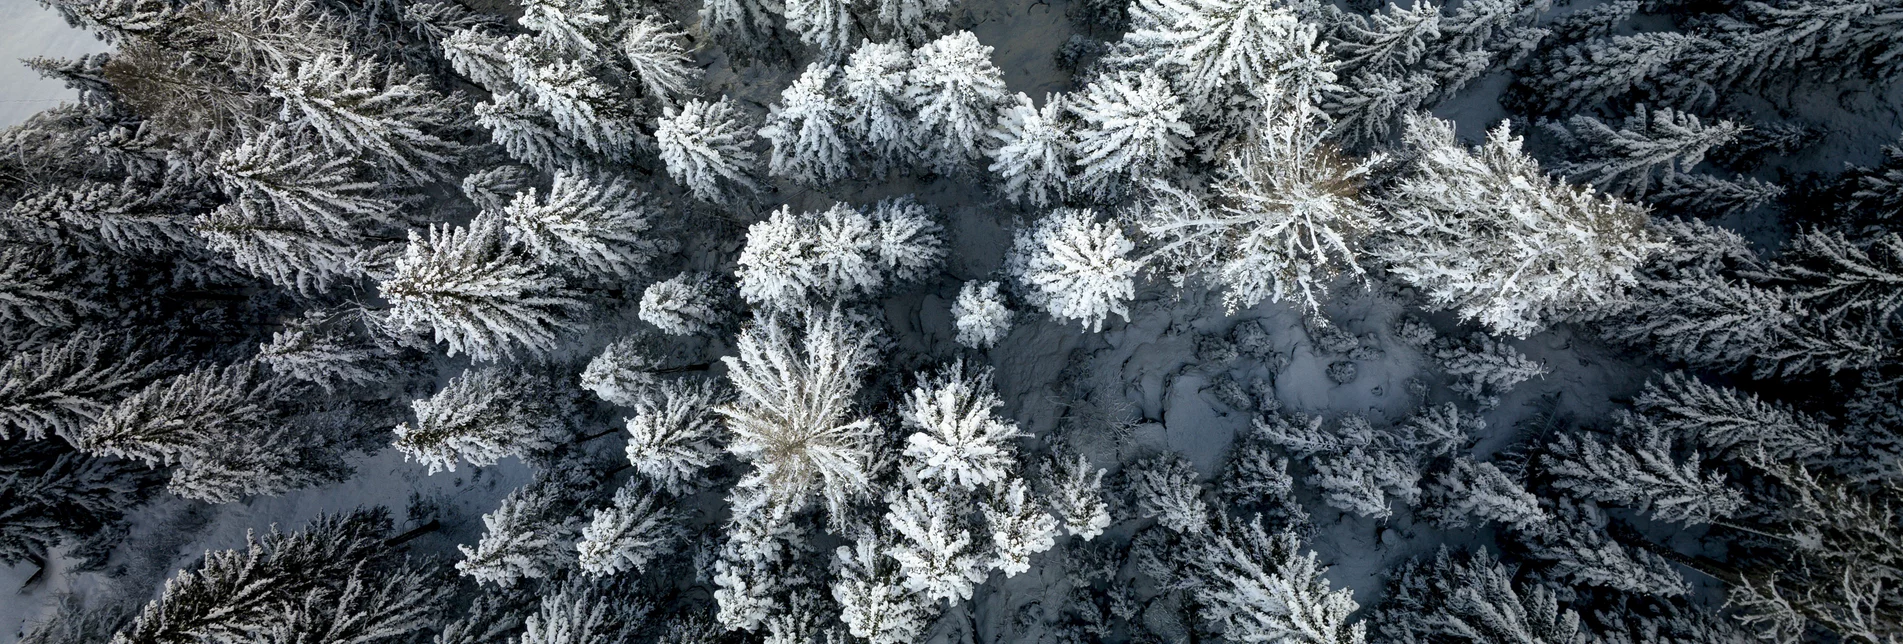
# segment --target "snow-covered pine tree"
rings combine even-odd
[[[910,644],[917,641],[929,625],[936,611],[924,594],[905,587],[902,567],[886,553],[892,548],[887,538],[870,533],[860,535],[851,544],[839,546],[834,555],[835,576],[830,589],[832,597],[840,607],[840,618],[853,636],[864,639],[870,644]]]
[[[854,418],[852,407],[864,370],[878,363],[877,331],[857,323],[836,308],[829,310],[809,309],[796,321],[768,314],[740,333],[736,341],[737,356],[722,358],[739,400],[716,408],[732,433],[727,450],[753,466],[738,482],[735,497],[752,493],[772,511],[800,510],[819,497],[831,516],[844,517],[846,503],[871,489],[872,444],[877,428],[871,418]]]
[[[245,199],[226,204],[192,219],[192,230],[203,238],[208,247],[227,256],[233,265],[246,272],[302,294],[315,294],[327,291],[334,285],[354,283],[364,275],[359,249],[330,236],[277,216],[268,204]]]
[[[990,484],[981,498],[980,505],[990,537],[989,550],[992,557],[991,567],[1004,573],[1007,578],[1029,570],[1031,557],[1054,547],[1059,527],[1058,520],[1045,511],[1032,494],[1029,484],[1021,477]]]
[[[1604,513],[1590,502],[1577,502],[1561,496],[1555,505],[1548,508],[1549,520],[1534,527],[1513,533],[1515,544],[1525,558],[1545,564],[1548,575],[1580,585],[1607,588],[1630,593],[1666,597],[1682,596],[1690,591],[1690,586],[1669,561],[1649,550],[1630,548],[1615,541],[1606,533]]]
[[[1311,471],[1303,482],[1320,490],[1324,501],[1332,507],[1370,518],[1385,518],[1393,514],[1393,500],[1408,506],[1417,503],[1421,493],[1419,484],[1422,474],[1418,460],[1391,449],[1369,449],[1353,447],[1341,452],[1317,455],[1307,460]]]
[[[1066,97],[1062,94],[1047,94],[1044,107],[1037,108],[1026,95],[1019,93],[1003,107],[996,126],[989,135],[996,145],[984,151],[993,160],[988,169],[1002,178],[1004,182],[999,189],[1005,196],[1020,204],[1041,208],[1062,203],[1069,193],[1075,156],[1074,126],[1067,117]]]
[[[1106,59],[1118,69],[1154,69],[1168,77],[1188,112],[1199,122],[1215,122],[1233,134],[1246,130],[1247,122],[1260,118],[1260,113],[1249,115],[1251,106],[1259,110],[1264,96],[1291,91],[1301,94],[1314,90],[1333,64],[1320,59],[1319,29],[1300,20],[1295,7],[1278,0],[1200,0],[1188,3],[1142,0],[1129,6],[1131,29]]]
[[[886,287],[914,283],[931,275],[939,269],[948,253],[943,237],[943,229],[934,219],[930,208],[917,202],[911,195],[883,199],[874,206],[869,216],[875,228],[874,253],[879,269],[885,277],[881,280]]]
[[[815,186],[827,185],[851,175],[849,156],[851,148],[846,138],[846,109],[834,95],[830,80],[839,72],[836,65],[814,62],[790,85],[782,92],[780,101],[772,106],[759,135],[770,143],[769,173]]]
[[[1533,360],[1501,340],[1482,333],[1475,333],[1464,339],[1443,336],[1431,343],[1428,351],[1436,360],[1441,371],[1455,378],[1449,386],[1454,392],[1473,400],[1483,411],[1499,406],[1500,398],[1522,382],[1544,375],[1550,371],[1545,364]]]
[[[492,216],[479,216],[464,228],[432,224],[426,237],[413,231],[404,256],[398,259],[390,277],[379,284],[381,294],[392,304],[387,314],[396,327],[405,331],[430,330],[438,342],[448,343],[449,356],[464,353],[481,362],[522,354],[542,355],[556,348],[557,332],[575,328],[569,318],[582,304],[568,295],[561,280],[542,271],[532,256],[505,237],[502,221]]]
[[[783,0],[782,5],[786,28],[799,35],[801,41],[816,50],[822,59],[837,60],[850,47],[854,34],[853,3],[846,0]]]
[[[271,75],[264,84],[270,95],[284,102],[281,120],[306,129],[316,135],[329,151],[364,154],[397,179],[419,184],[442,178],[463,146],[440,134],[453,129],[462,121],[456,101],[433,90],[424,76],[403,76],[398,69],[345,53],[321,55],[289,66]]]
[[[638,484],[625,484],[615,492],[611,506],[594,510],[590,524],[582,527],[577,545],[579,569],[591,576],[615,575],[630,571],[640,575],[656,558],[672,553],[675,542],[684,536],[675,513],[667,504],[669,498],[655,495],[654,490]]]
[[[574,413],[558,391],[548,385],[544,377],[518,368],[492,366],[466,370],[430,397],[412,401],[416,424],[402,423],[395,428],[395,446],[409,459],[428,465],[429,472],[454,471],[459,460],[478,466],[492,465],[501,459],[551,447],[569,428],[569,416]]]
[[[1649,382],[1632,403],[1634,410],[1646,417],[1647,424],[1734,459],[1754,456],[1759,453],[1778,461],[1816,457],[1831,453],[1842,440],[1825,422],[1776,402],[1762,400],[1753,394],[1707,384],[1684,372],[1672,372],[1660,380]]]
[[[1195,132],[1183,121],[1184,109],[1175,94],[1161,78],[1151,73],[1122,73],[1098,78],[1065,103],[1065,108],[1082,121],[1075,131],[1075,149],[1078,190],[1107,203],[1150,179],[1166,173],[1186,151]]]
[[[1682,461],[1672,455],[1672,440],[1664,430],[1641,421],[1627,422],[1615,436],[1604,438],[1587,435],[1561,435],[1548,444],[1540,460],[1541,471],[1552,478],[1554,487],[1594,501],[1632,507],[1660,521],[1694,525],[1727,519],[1746,505],[1742,493],[1727,486],[1723,473],[1704,471],[1695,452]]]
[[[1629,306],[1601,323],[1600,333],[1613,340],[1647,348],[1665,358],[1697,367],[1724,370],[1743,370],[1772,355],[1786,329],[1796,324],[1802,309],[1786,292],[1749,285],[1740,273],[1756,273],[1765,268],[1748,242],[1734,231],[1697,221],[1656,218],[1651,224],[1654,237],[1671,240],[1666,251],[1642,267]]]
[[[1446,466],[1431,473],[1423,480],[1421,506],[1416,510],[1416,514],[1446,528],[1455,529],[1467,527],[1470,522],[1496,522],[1516,529],[1527,530],[1546,520],[1537,498],[1520,482],[1490,462],[1478,462],[1464,456],[1457,456],[1449,461]]]
[[[676,23],[663,17],[647,15],[624,22],[622,26],[621,51],[626,60],[630,75],[639,82],[645,97],[656,107],[677,105],[695,92],[703,74],[682,42],[687,36]]]
[[[915,44],[920,44],[944,32],[953,4],[952,0],[873,0],[872,4],[876,10],[873,22],[882,36],[891,40]]]
[[[1362,644],[1366,639],[1366,624],[1349,620],[1349,615],[1359,608],[1348,589],[1331,590],[1314,552],[1302,553],[1300,540],[1291,532],[1269,533],[1258,519],[1245,522],[1225,519],[1212,529],[1190,539],[1187,548],[1175,556],[1194,581],[1189,593],[1203,606],[1199,616],[1230,640],[1241,642],[1280,642],[1290,644]]]
[[[1562,114],[1636,93],[1684,106],[1695,92],[1672,74],[1684,59],[1712,43],[1697,36],[1673,31],[1654,31],[1628,36],[1613,36],[1556,48],[1530,61],[1525,71],[1516,75],[1512,99],[1538,112]]]
[[[959,175],[969,171],[981,158],[986,136],[991,129],[999,108],[1010,100],[1000,69],[990,61],[991,47],[982,45],[971,32],[959,31],[925,44],[913,52],[913,65],[907,72],[905,94],[907,102],[916,110],[912,135],[924,163],[941,175]]]
[[[1812,230],[1792,238],[1765,276],[1771,284],[1787,287],[1794,298],[1808,307],[1816,319],[1832,326],[1875,327],[1891,331],[1903,323],[1903,291],[1896,286],[1903,281],[1903,235],[1889,232],[1850,237],[1838,232]]]
[[[639,317],[668,334],[686,336],[707,335],[728,324],[729,313],[727,303],[731,286],[722,285],[712,273],[689,271],[649,285],[643,292],[640,302]]]
[[[1391,2],[1380,11],[1364,14],[1327,7],[1323,9],[1329,24],[1324,35],[1331,44],[1331,51],[1339,63],[1338,71],[1346,77],[1364,71],[1398,74],[1412,69],[1433,51],[1440,38],[1440,25],[1443,17],[1440,5],[1417,0],[1410,6],[1405,8]]]
[[[1229,155],[1207,199],[1161,181],[1152,182],[1136,218],[1136,227],[1157,246],[1145,259],[1179,284],[1195,275],[1224,288],[1224,303],[1232,312],[1267,301],[1295,300],[1311,311],[1321,306],[1330,283],[1344,273],[1358,275],[1364,272],[1356,259],[1363,238],[1383,226],[1373,209],[1358,197],[1359,183],[1375,161],[1355,161],[1326,141],[1327,128],[1312,111],[1308,118],[1277,119],[1262,128],[1257,139]]]
[[[723,96],[719,101],[711,103],[697,99],[687,101],[678,108],[669,107],[665,117],[658,121],[654,135],[668,173],[697,198],[714,204],[727,204],[761,189],[758,175],[755,130],[746,123],[743,115],[728,98]]]
[[[889,493],[885,523],[897,532],[899,538],[889,553],[899,564],[904,576],[903,584],[909,591],[920,593],[933,602],[948,600],[953,604],[970,599],[973,588],[984,581],[990,570],[991,558],[965,514],[967,510],[958,500],[913,485]]]
[[[0,321],[29,324],[54,329],[72,326],[87,316],[108,310],[81,286],[82,265],[67,252],[57,248],[37,248],[25,245],[0,246]]]
[[[1419,156],[1411,172],[1396,183],[1382,204],[1392,217],[1392,234],[1372,249],[1399,281],[1420,288],[1433,308],[1453,309],[1464,319],[1476,321],[1493,332],[1523,337],[1561,318],[1619,299],[1641,262],[1662,247],[1647,234],[1644,209],[1551,179],[1520,148],[1520,142],[1504,124],[1492,130],[1483,146],[1469,152],[1454,139],[1450,123],[1429,116],[1409,115],[1404,138]]]
[[[645,273],[658,256],[676,247],[671,240],[655,238],[648,234],[653,214],[642,194],[634,191],[624,179],[592,179],[566,172],[556,172],[547,194],[538,196],[534,187],[516,196],[503,212],[509,234],[544,266],[558,267],[601,281],[627,280]]]
[[[492,92],[506,91],[514,87],[513,72],[505,50],[506,40],[487,29],[471,28],[454,31],[440,42],[443,58],[457,74]]]
[[[1098,221],[1095,212],[1085,209],[1056,209],[1028,229],[1019,230],[1004,266],[1020,288],[1025,300],[1061,320],[1079,322],[1093,332],[1099,331],[1112,313],[1128,319],[1127,304],[1135,295],[1135,278],[1143,264],[1128,255],[1135,247],[1114,223]]]
[[[182,571],[167,582],[159,597],[146,604],[132,620],[111,637],[112,644],[164,644],[176,642],[255,638],[259,641],[290,642],[298,639],[272,639],[272,629],[298,623],[313,629],[305,634],[330,632],[345,640],[419,637],[450,609],[451,586],[432,582],[432,571],[423,564],[402,558],[388,542],[392,526],[386,510],[378,509],[318,517],[300,531],[284,535],[274,528],[262,537],[248,537],[243,549],[209,551],[195,570]],[[349,621],[316,626],[327,613]]]
[[[850,56],[842,70],[839,84],[845,97],[849,115],[847,126],[853,137],[873,159],[873,176],[882,175],[889,169],[909,163],[917,156],[910,121],[911,104],[906,92],[907,73],[912,65],[911,52],[898,42],[868,42],[863,42]]]
[[[1014,423],[997,415],[1004,402],[995,394],[990,368],[967,369],[961,360],[922,380],[906,398],[900,415],[911,430],[903,452],[907,477],[923,482],[939,483],[949,487],[969,491],[1000,483],[1013,476],[1016,465],[1014,439],[1022,435]]]
[[[700,29],[709,37],[724,43],[732,43],[736,50],[743,53],[753,53],[764,49],[777,38],[778,18],[784,11],[783,3],[773,0],[709,0],[702,4],[698,12]]]
[[[1847,78],[1894,79],[1903,73],[1903,39],[1898,33],[1895,21],[1899,10],[1894,3],[1881,0],[1814,0],[1782,3],[1746,2],[1729,12],[1716,14],[1704,30],[1718,43],[1696,61],[1698,75],[1714,85],[1729,86],[1738,83],[1762,85],[1782,80],[1786,74],[1801,70],[1815,78],[1834,80]]]
[[[537,480],[512,491],[502,499],[497,509],[481,516],[486,530],[474,549],[464,545],[456,546],[464,558],[454,565],[460,573],[482,583],[511,588],[521,581],[548,579],[576,561],[578,554],[575,542],[580,525],[579,519],[571,514],[574,504],[570,494],[561,484],[544,480]]]
[[[580,385],[595,394],[597,398],[618,406],[631,407],[649,396],[652,388],[663,382],[665,374],[704,369],[706,365],[679,364],[681,355],[670,351],[670,344],[651,334],[634,334],[613,340],[585,366],[580,376]]]
[[[168,195],[141,189],[138,185],[84,180],[29,191],[17,199],[6,212],[8,236],[46,243],[57,241],[69,243],[86,252],[103,252],[142,257],[158,254],[176,253],[198,242],[189,227],[190,219],[178,215],[178,207],[167,202]]]
[[[740,295],[752,303],[778,309],[797,308],[817,297],[848,300],[874,295],[893,283],[917,279],[936,266],[945,253],[939,226],[914,202],[904,198],[882,201],[870,215],[841,202],[825,211],[794,214],[785,206],[765,220],[749,227],[747,245],[742,251],[737,272]]]
[[[314,384],[329,392],[348,386],[365,387],[395,379],[397,371],[392,353],[369,336],[371,331],[363,322],[362,310],[339,307],[308,310],[297,318],[286,320],[258,350],[258,360],[275,373]]]
[[[1110,509],[1102,488],[1102,480],[1105,470],[1093,468],[1088,458],[1081,454],[1068,455],[1058,454],[1049,458],[1043,466],[1043,482],[1046,498],[1065,533],[1089,541],[1102,534],[1111,522]]]
[[[971,281],[963,284],[951,307],[957,342],[966,347],[977,349],[987,349],[999,342],[1008,333],[1013,321],[1013,314],[999,290],[1000,285],[994,281],[981,282]]]
[[[513,40],[506,46],[516,83],[540,115],[570,140],[610,161],[625,161],[629,158],[640,135],[634,104],[619,92],[598,71],[603,69],[589,60],[572,58],[543,40],[524,35]]]
[[[1583,627],[1576,612],[1561,609],[1554,590],[1536,583],[1523,586],[1513,583],[1513,572],[1484,550],[1456,554],[1444,546],[1434,555],[1420,557],[1406,563],[1390,579],[1387,597],[1370,619],[1381,641],[1433,641],[1443,638],[1504,642],[1509,641],[1551,644],[1586,644],[1592,640],[1591,631]]]
[[[719,444],[720,428],[714,409],[728,400],[713,381],[671,380],[660,383],[630,405],[632,414],[625,420],[629,435],[625,451],[626,457],[635,470],[649,481],[673,494],[684,496],[697,490],[704,481],[706,470],[721,460],[723,452]]]
[[[495,93],[490,100],[476,104],[473,109],[478,124],[490,132],[492,141],[503,149],[509,157],[545,172],[565,169],[587,157],[588,153],[582,147],[565,135],[557,131],[546,115],[533,104],[533,99],[516,90]]]
[[[101,568],[128,532],[126,517],[148,499],[159,478],[135,463],[121,460],[89,457],[76,452],[62,441],[37,440],[31,437],[0,438],[0,506],[8,509],[0,514],[0,564],[12,566],[24,564],[44,565],[54,554],[77,561],[76,571]]]
[[[276,127],[255,134],[220,154],[208,168],[234,200],[268,201],[277,216],[311,231],[342,240],[352,240],[362,235],[362,228],[368,224],[390,225],[395,204],[382,196],[379,184],[361,179],[361,166],[352,156],[326,153]]]
[[[572,578],[540,598],[536,611],[523,618],[523,630],[517,644],[625,644],[632,641],[645,628],[652,606],[648,600],[637,595],[599,586],[580,578]]]
[[[179,370],[183,365],[164,351],[165,341],[84,328],[55,341],[30,348],[15,349],[0,366],[0,441],[18,436],[31,441],[57,436],[77,444],[77,436],[119,400],[137,393],[150,382]]]
[[[1242,514],[1256,513],[1298,532],[1310,530],[1308,513],[1294,497],[1295,480],[1289,473],[1289,460],[1280,449],[1252,429],[1239,437],[1216,481],[1215,491],[1218,499]]]
[[[1616,128],[1590,115],[1577,115],[1560,124],[1548,122],[1545,127],[1573,152],[1573,160],[1557,165],[1555,171],[1606,191],[1636,198],[1645,196],[1655,183],[1676,179],[1703,160],[1707,152],[1732,141],[1745,130],[1741,125],[1722,120],[1709,124],[1703,123],[1694,115],[1664,107],[1651,109],[1642,104]]]
[[[616,16],[615,7],[606,0],[526,0],[523,4],[521,16],[516,20],[520,25],[534,32],[545,45],[571,54],[595,54],[598,50],[610,46]]]
[[[1192,465],[1180,455],[1173,452],[1143,460],[1126,468],[1124,475],[1131,493],[1135,498],[1137,512],[1144,517],[1157,519],[1159,525],[1175,532],[1191,535],[1203,533],[1209,529],[1212,513],[1210,506],[1202,497],[1202,486],[1197,482],[1198,474]]]
[[[1787,192],[1783,186],[1748,177],[1727,179],[1707,174],[1679,174],[1661,181],[1657,190],[1650,193],[1648,200],[1655,205],[1672,211],[1683,212],[1702,217],[1716,218],[1749,211],[1775,201]]]

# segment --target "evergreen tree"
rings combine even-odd
[[[1777,200],[1785,194],[1785,187],[1747,177],[1727,179],[1705,174],[1679,174],[1660,182],[1658,189],[1650,194],[1649,200],[1658,206],[1703,217],[1721,217],[1749,211]]]
[[[329,151],[368,154],[380,168],[396,173],[399,178],[420,184],[442,176],[462,146],[440,135],[460,123],[455,103],[429,87],[423,76],[404,77],[394,68],[384,67],[365,59],[342,53],[321,55],[273,74],[265,83],[270,95],[284,102],[283,119],[315,134]]]
[[[650,102],[668,106],[676,105],[693,93],[702,76],[701,70],[695,65],[689,51],[681,42],[687,36],[673,21],[657,16],[642,16],[624,23],[621,50],[627,61],[629,73],[639,82],[644,94]]]
[[[1646,417],[1645,424],[1690,440],[1703,447],[1734,458],[1753,457],[1757,454],[1780,460],[1818,457],[1832,452],[1841,439],[1822,421],[1778,403],[1765,401],[1752,394],[1706,384],[1683,372],[1673,372],[1661,380],[1649,382],[1632,403],[1634,410]]]
[[[101,566],[126,533],[126,516],[148,498],[158,479],[130,462],[85,456],[58,442],[18,437],[0,440],[0,558],[0,562],[10,566],[25,563],[47,565],[49,556],[55,552],[79,560],[81,570]]]
[[[360,226],[370,223],[389,225],[396,205],[382,196],[377,183],[362,180],[359,164],[350,156],[325,153],[279,129],[273,128],[259,133],[220,154],[210,168],[230,195],[237,200],[267,201],[278,216],[305,229],[346,240],[358,238]]]
[[[792,309],[818,298],[849,300],[875,295],[891,284],[921,278],[926,268],[935,267],[945,253],[939,226],[926,217],[922,208],[906,199],[882,201],[870,215],[842,203],[825,211],[793,215],[789,207],[782,207],[766,220],[749,226],[747,245],[742,251],[737,272],[740,295],[748,301],[778,309]]]
[[[1007,481],[992,484],[982,498],[980,507],[991,535],[990,548],[993,559],[991,567],[1001,571],[1009,578],[1029,570],[1031,557],[1052,548],[1058,535],[1058,520],[1045,512],[1031,494],[1029,485],[1022,478],[1013,478]]]
[[[490,131],[493,142],[500,147],[513,159],[546,172],[565,168],[586,156],[585,150],[558,131],[545,115],[532,103],[533,99],[515,91],[505,91],[493,95],[489,101],[478,103],[473,110],[478,124]]]
[[[718,443],[721,433],[715,413],[716,406],[727,402],[725,395],[710,381],[673,380],[660,383],[646,396],[638,398],[631,407],[632,414],[625,421],[630,435],[625,450],[628,460],[635,470],[653,484],[675,495],[685,495],[696,491],[706,479],[705,471],[720,461],[722,452]]]
[[[913,66],[906,73],[905,100],[916,109],[912,132],[925,164],[940,174],[960,175],[981,158],[986,134],[991,128],[999,107],[1010,100],[1000,70],[989,60],[993,48],[981,44],[971,32],[959,31],[925,44],[913,52]]]
[[[786,28],[798,34],[802,42],[816,49],[824,58],[835,59],[844,53],[852,41],[854,26],[851,3],[843,0],[784,0],[783,7]]]
[[[23,439],[38,440],[54,435],[72,441],[117,401],[135,394],[153,380],[176,371],[181,366],[177,360],[163,354],[164,343],[85,328],[42,346],[17,349],[0,366],[0,440],[12,439],[16,430]]]
[[[996,143],[996,147],[986,149],[986,154],[993,160],[988,169],[1005,180],[999,191],[1016,203],[1037,207],[1048,207],[1062,202],[1070,192],[1071,168],[1076,162],[1073,126],[1065,116],[1068,110],[1063,94],[1048,94],[1043,108],[1036,108],[1028,97],[1019,92],[1012,103],[1005,106],[990,136]]]
[[[877,363],[876,331],[863,328],[837,310],[807,310],[803,322],[768,316],[742,332],[736,341],[737,356],[722,358],[739,400],[717,408],[732,433],[727,450],[753,466],[737,484],[736,494],[755,494],[771,510],[797,510],[822,497],[831,516],[842,516],[848,501],[870,490],[871,447],[877,427],[871,418],[854,418],[852,408],[863,370]]]
[[[258,360],[276,373],[317,385],[328,392],[347,387],[370,387],[396,379],[395,357],[391,351],[371,337],[361,310],[335,309],[311,309],[299,317],[285,321],[280,330],[273,332],[271,340],[259,346]]]
[[[525,579],[534,580],[548,579],[577,560],[578,552],[575,542],[580,525],[577,517],[571,516],[572,502],[559,484],[539,479],[512,491],[502,499],[497,509],[481,516],[486,530],[474,549],[464,545],[457,546],[464,559],[454,564],[457,570],[481,583],[510,588]]]
[[[621,179],[591,180],[565,172],[556,172],[549,193],[539,198],[534,188],[519,194],[503,211],[509,234],[543,265],[562,268],[604,280],[615,279],[626,280],[644,273],[659,254],[672,250],[672,241],[647,237],[653,213],[643,202],[644,198]]]
[[[840,617],[852,635],[874,644],[906,644],[917,641],[929,625],[934,611],[923,594],[905,587],[902,567],[886,553],[892,548],[887,538],[865,533],[849,544],[837,548],[833,559],[837,572],[831,587],[832,598],[840,605]]]
[[[1600,510],[1589,502],[1576,503],[1562,496],[1556,506],[1548,510],[1551,519],[1534,528],[1516,533],[1516,544],[1528,558],[1547,564],[1549,573],[1558,578],[1580,585],[1606,588],[1636,594],[1668,597],[1685,595],[1691,587],[1667,560],[1647,550],[1630,548],[1614,541],[1605,531],[1605,517]]]
[[[1460,147],[1448,123],[1422,115],[1407,119],[1406,141],[1420,155],[1410,174],[1397,182],[1383,204],[1393,219],[1394,234],[1373,250],[1398,280],[1421,289],[1433,308],[1451,309],[1497,333],[1523,337],[1556,320],[1613,300],[1634,281],[1636,267],[1660,247],[1645,231],[1643,209],[1549,179],[1504,126],[1491,130],[1487,142],[1471,152]]]
[[[1548,366],[1535,361],[1503,342],[1485,334],[1475,333],[1464,340],[1448,337],[1439,338],[1431,344],[1429,352],[1438,362],[1441,370],[1456,379],[1449,388],[1473,401],[1483,410],[1498,407],[1501,397],[1520,383],[1549,373]]]
[[[837,66],[816,62],[809,65],[803,74],[783,91],[780,102],[772,106],[765,125],[758,134],[770,143],[769,171],[774,175],[822,187],[851,175],[848,158],[850,147],[845,136],[846,110],[834,96],[829,84],[838,70]]]
[[[907,477],[926,482],[937,483],[968,491],[1000,483],[1010,476],[1016,464],[1013,440],[1021,435],[1014,423],[999,417],[997,411],[1004,403],[993,390],[991,370],[983,368],[968,372],[961,360],[924,380],[907,396],[901,415],[906,425],[914,431],[906,437],[905,457]]]
[[[1423,482],[1422,506],[1416,513],[1444,527],[1457,529],[1467,527],[1470,522],[1495,522],[1517,529],[1528,530],[1547,519],[1536,498],[1520,481],[1511,477],[1492,463],[1475,461],[1465,457],[1456,457],[1444,468],[1429,474]]]
[[[1744,506],[1742,494],[1726,486],[1723,474],[1701,471],[1696,452],[1682,462],[1672,456],[1670,438],[1662,429],[1641,424],[1626,427],[1613,441],[1587,436],[1561,435],[1548,445],[1540,463],[1543,471],[1554,477],[1553,486],[1596,501],[1630,506],[1661,521],[1695,525],[1728,518]]]
[[[1408,562],[1391,579],[1386,601],[1370,619],[1383,641],[1436,641],[1444,638],[1471,641],[1558,644],[1585,644],[1593,639],[1591,632],[1583,627],[1576,612],[1561,609],[1554,590],[1535,584],[1523,588],[1513,583],[1511,571],[1483,550],[1457,554],[1443,546],[1432,558],[1424,556]]]
[[[391,276],[380,284],[380,292],[391,304],[388,315],[393,325],[405,331],[431,330],[437,341],[448,343],[449,354],[467,353],[472,359],[490,361],[519,354],[542,355],[554,349],[557,332],[574,328],[568,317],[582,305],[569,297],[560,280],[541,271],[528,253],[504,237],[502,221],[482,215],[465,227],[431,226],[427,238],[412,231],[404,256],[397,260]]]
[[[37,326],[55,328],[72,326],[88,314],[102,311],[104,307],[81,288],[81,264],[63,252],[55,249],[37,248],[20,245],[0,246],[0,319],[10,323],[30,323]]]
[[[1061,454],[1052,458],[1045,464],[1045,483],[1047,498],[1065,533],[1089,541],[1102,534],[1111,522],[1110,510],[1102,489],[1102,480],[1105,470],[1092,468],[1090,461],[1080,453],[1073,458]]]
[[[900,537],[890,554],[900,564],[905,588],[923,595],[932,601],[947,600],[954,604],[970,599],[974,587],[988,576],[989,555],[963,514],[967,510],[953,499],[912,486],[889,495],[885,524],[893,528]]]
[[[951,306],[951,312],[957,333],[955,340],[961,345],[976,349],[986,349],[996,344],[1008,333],[1013,321],[1013,312],[1007,307],[997,282],[979,282],[973,281],[964,283]]]
[[[542,597],[536,611],[526,617],[519,644],[630,644],[646,625],[646,618],[652,607],[645,598],[601,587],[576,579],[572,579]]]
[[[569,425],[567,416],[572,413],[556,391],[537,375],[515,368],[485,367],[467,370],[430,397],[412,401],[417,424],[404,423],[395,428],[397,449],[407,458],[427,465],[431,474],[445,470],[453,472],[459,459],[479,467],[493,464],[504,458],[551,447]]]
[[[682,535],[674,512],[663,504],[667,498],[655,496],[652,490],[642,485],[623,485],[615,493],[612,506],[595,510],[589,525],[582,527],[577,545],[579,566],[583,572],[593,576],[614,575],[632,570],[637,574],[644,572],[655,559],[667,554]]]
[[[1188,113],[1203,119],[1220,119],[1226,111],[1248,112],[1251,102],[1260,107],[1258,92],[1297,91],[1326,77],[1326,71],[1312,68],[1319,61],[1318,29],[1299,20],[1295,7],[1276,0],[1201,0],[1185,3],[1142,0],[1130,6],[1131,29],[1108,58],[1116,66],[1127,69],[1160,68],[1183,99]]]
[[[1259,521],[1224,521],[1214,530],[1190,541],[1180,560],[1192,580],[1191,595],[1202,605],[1201,616],[1228,639],[1240,642],[1284,642],[1304,644],[1359,644],[1366,639],[1364,623],[1348,621],[1349,615],[1358,608],[1347,589],[1331,590],[1313,553],[1301,554],[1299,539],[1291,533],[1270,534]]]
[[[728,316],[726,300],[732,296],[725,292],[730,288],[720,284],[712,273],[684,272],[675,277],[650,284],[644,291],[640,301],[639,317],[667,334],[687,336],[711,334],[726,325]]]
[[[1642,104],[1615,129],[1594,117],[1582,115],[1569,118],[1563,126],[1549,123],[1547,128],[1566,146],[1573,149],[1577,158],[1556,168],[1559,172],[1604,190],[1634,197],[1643,197],[1652,187],[1654,181],[1673,180],[1699,163],[1709,150],[1734,140],[1745,128],[1729,121],[1704,124],[1696,116],[1666,108],[1649,110]]]
[[[1613,36],[1556,48],[1530,62],[1523,73],[1517,74],[1512,97],[1543,113],[1565,113],[1636,93],[1648,94],[1657,99],[1683,99],[1686,91],[1682,81],[1671,76],[1673,69],[1710,42],[1697,36],[1669,31],[1656,31],[1627,36]]]
[[[1021,289],[1025,300],[1061,320],[1078,321],[1093,332],[1101,330],[1104,323],[1112,313],[1127,318],[1127,302],[1134,297],[1134,281],[1142,263],[1127,256],[1135,247],[1115,225],[1098,221],[1091,210],[1058,209],[1045,216],[1029,229],[1018,233],[1004,265]]]
[[[725,205],[760,190],[756,167],[758,158],[753,149],[755,142],[753,130],[745,124],[742,115],[726,97],[711,104],[697,99],[688,101],[676,109],[670,107],[666,116],[658,122],[654,136],[669,174],[700,200]]]
[[[778,26],[776,18],[784,12],[783,4],[772,0],[709,0],[701,5],[699,12],[701,29],[709,37],[719,42],[730,43],[739,51],[746,52],[760,49],[773,40]]]
[[[250,274],[264,278],[280,286],[306,294],[327,292],[332,285],[356,282],[365,274],[359,249],[286,220],[267,210],[269,206],[254,201],[237,201],[193,219],[193,230],[200,235],[211,249],[227,255],[232,264]]]
[[[1081,190],[1102,201],[1109,201],[1126,190],[1126,186],[1166,173],[1187,149],[1194,132],[1183,120],[1183,108],[1175,95],[1160,77],[1147,73],[1139,75],[1122,73],[1112,77],[1101,78],[1087,86],[1066,108],[1083,122],[1076,132],[1075,154]]]
[[[906,93],[907,73],[912,66],[911,53],[901,43],[864,41],[851,55],[842,70],[840,86],[845,98],[849,115],[847,126],[850,133],[873,158],[874,174],[881,175],[887,169],[909,163],[917,155],[910,121],[911,103]]]
[[[639,134],[635,113],[626,98],[597,73],[597,67],[588,61],[570,58],[549,46],[545,40],[518,35],[507,47],[517,84],[526,97],[532,101],[537,113],[568,139],[607,159],[617,161],[629,159]]]

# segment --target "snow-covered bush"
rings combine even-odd
[[[964,283],[951,307],[951,312],[957,332],[956,340],[959,344],[976,349],[985,349],[994,345],[1004,337],[1011,327],[1014,313],[1007,307],[997,282],[973,282]]]

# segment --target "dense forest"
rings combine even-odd
[[[957,643],[1540,644],[1903,643],[1903,63],[1903,0],[1414,0],[778,0],[39,0],[112,46],[110,54],[25,62],[80,96],[0,133],[0,536],[6,640],[35,644],[853,644]]]

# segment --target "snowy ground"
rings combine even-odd
[[[88,33],[71,27],[59,16],[34,0],[0,0],[0,127],[15,125],[41,110],[76,99],[76,93],[64,87],[60,82],[47,80],[18,61],[34,57],[69,58],[108,50],[109,46]]]

